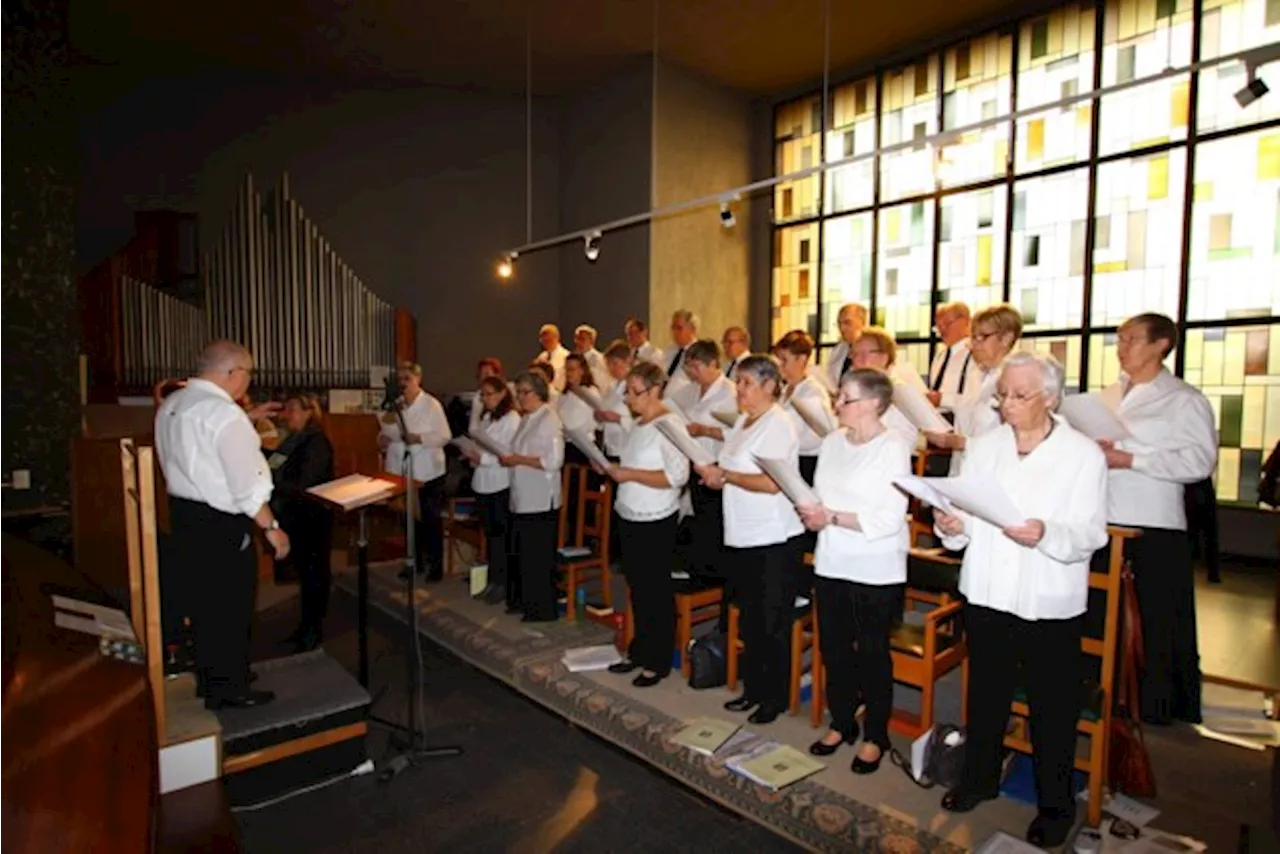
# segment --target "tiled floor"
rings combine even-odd
[[[1222,584],[1209,584],[1202,572],[1197,577],[1197,620],[1202,673],[1280,689],[1280,631],[1275,614],[1276,579],[1274,575],[1259,570],[1237,571],[1225,568]]]

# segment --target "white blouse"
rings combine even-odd
[[[829,525],[819,532],[815,560],[815,573],[820,576],[871,585],[903,584],[906,580],[909,539],[906,517],[908,503],[906,495],[892,484],[893,479],[911,474],[911,447],[896,433],[888,429],[862,445],[851,442],[844,428],[828,435],[821,445],[813,488],[825,507],[843,514],[856,514],[860,530]]]
[[[603,422],[603,442],[606,455],[610,457],[620,457],[627,434],[633,423],[633,419],[625,401],[625,380],[616,380],[609,388],[603,399],[609,411],[616,413],[623,419],[619,423]]]
[[[966,438],[966,451],[953,450],[951,456],[950,473],[953,477],[961,472],[968,445],[976,438],[1002,425],[1003,420],[994,402],[1000,370],[995,369],[980,373],[981,383],[968,383],[965,395],[959,399],[954,408],[954,425],[956,433]]]
[[[810,427],[794,406],[796,401],[803,401],[807,406],[808,411],[824,419],[829,429],[834,429],[836,425],[830,394],[814,376],[807,376],[803,379],[787,388],[782,401],[784,411],[790,418],[796,430],[799,444],[799,455],[804,456],[816,456],[824,440]]]
[[[420,482],[429,482],[443,476],[446,470],[444,447],[453,437],[442,406],[436,398],[422,390],[411,404],[401,410],[407,432],[420,434],[421,443],[410,445],[410,466],[413,478]],[[399,423],[392,412],[379,417],[380,433],[392,440],[385,450],[384,467],[387,472],[395,474],[405,474],[403,465],[405,446],[402,440]],[[392,419],[389,424],[384,419],[388,416]]]
[[[722,435],[727,435],[730,428],[714,417],[714,412],[737,412],[736,391],[735,384],[725,377],[718,377],[704,393],[699,387],[696,392],[698,399],[691,404],[686,412],[690,422],[721,429]],[[694,440],[713,456],[718,456],[722,442],[711,437],[702,436]]]
[[[522,418],[512,441],[512,454],[537,457],[543,465],[541,469],[524,466],[511,466],[510,507],[513,513],[529,514],[558,509],[561,502],[561,471],[564,461],[564,437],[561,422],[550,406],[546,404]]]
[[[508,489],[511,481],[511,469],[502,466],[494,455],[482,450],[480,459],[475,468],[472,479],[472,487],[477,494],[488,495]],[[483,415],[473,432],[482,430],[495,441],[510,446],[520,424],[520,416],[513,408],[495,422],[488,415]]]
[[[1107,544],[1107,469],[1104,455],[1095,442],[1070,427],[1063,418],[1055,416],[1052,432],[1030,454],[1020,458],[1013,429],[1005,424],[970,441],[966,454],[965,474],[995,479],[1027,519],[1037,519],[1044,523],[1044,536],[1033,549],[1018,544],[992,524],[958,511],[964,523],[964,532],[956,537],[939,535],[947,549],[965,548],[959,589],[971,604],[999,610],[1026,620],[1074,618],[1084,612],[1087,605],[1089,564],[1093,552]]]
[[[1184,485],[1203,480],[1212,474],[1217,462],[1218,440],[1213,411],[1204,394],[1163,369],[1152,381],[1134,385],[1125,377],[1102,392],[1102,400],[1116,412],[1131,436],[1115,444],[1117,448],[1134,454],[1131,469],[1110,469],[1108,521],[1121,525],[1178,530],[1186,530]]]
[[[668,413],[648,423],[635,422],[627,435],[620,457],[620,466],[639,470],[664,471],[670,488],[658,489],[634,482],[625,482],[618,485],[616,509],[620,517],[630,522],[644,522],[664,519],[678,511],[681,489],[689,479],[689,461],[656,427],[657,420],[666,420],[682,430],[683,426],[678,416]]]
[[[783,543],[804,532],[804,526],[790,500],[780,491],[772,494],[750,491],[726,482],[723,491],[725,544],[730,547],[743,548]],[[745,414],[740,414],[736,425],[726,432],[726,439],[720,451],[719,464],[724,470],[747,474],[763,474],[753,457],[785,460],[798,471],[799,442],[791,418],[775,403],[748,427]]]
[[[590,405],[576,394],[566,389],[554,403],[557,414],[565,430],[580,430],[590,435],[594,434],[596,427],[593,411]]]

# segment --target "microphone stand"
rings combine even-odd
[[[405,569],[410,649],[406,650],[406,686],[408,710],[408,726],[382,721],[377,721],[393,730],[392,745],[400,751],[384,763],[379,779],[385,782],[397,777],[401,772],[423,760],[462,755],[463,749],[457,745],[425,746],[425,732],[420,732],[419,727],[426,728],[421,719],[423,710],[422,691],[424,682],[422,649],[419,631],[419,613],[416,600],[418,565],[414,508],[418,506],[417,487],[412,464],[412,449],[402,407],[397,400],[393,404],[403,446],[402,471],[406,484],[405,516],[406,544]]]

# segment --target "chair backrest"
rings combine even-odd
[[[571,509],[576,513],[576,508],[571,508],[572,484],[577,480],[577,469],[581,468],[580,464],[566,462],[562,467],[561,476],[561,506],[558,513],[557,532],[557,547],[561,548],[571,545],[569,541],[570,529],[570,518]]]
[[[1117,663],[1119,640],[1122,571],[1124,566],[1126,541],[1140,535],[1138,530],[1109,525],[1108,532],[1110,537],[1109,548],[1096,559],[1090,571],[1089,584],[1091,600],[1095,591],[1105,599],[1101,612],[1102,620],[1101,637],[1097,637],[1097,629],[1089,624],[1097,609],[1092,608],[1086,619],[1086,630],[1081,642],[1082,653],[1100,659],[1098,684],[1103,694],[1102,708],[1106,716],[1110,714]]]
[[[605,565],[609,565],[610,536],[614,483],[605,476],[597,487],[590,482],[594,473],[588,466],[577,466],[577,509],[574,546],[588,546],[593,539],[594,545]]]

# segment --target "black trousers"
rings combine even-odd
[[[1186,485],[1184,489],[1184,502],[1189,536],[1192,546],[1192,555],[1201,557],[1204,562],[1209,578],[1214,581],[1220,580],[1219,541],[1216,491],[1211,477],[1196,483]]]
[[[814,582],[820,622],[819,643],[827,678],[827,693],[833,729],[845,735],[856,730],[855,713],[860,700],[866,703],[864,739],[885,749],[890,746],[888,728],[892,708],[893,670],[889,639],[894,624],[903,618],[905,584],[872,585],[818,576]]]
[[[689,496],[693,512],[692,523],[693,540],[691,550],[690,573],[704,579],[714,580],[725,584],[717,630],[722,633],[727,632],[728,609],[735,600],[735,590],[732,579],[724,560],[724,530],[722,492],[708,488],[699,482],[692,482],[689,487]]]
[[[299,603],[300,609],[299,636],[321,640],[323,636],[323,621],[327,615],[332,581],[332,544],[333,524],[331,515],[327,511],[322,514],[309,513],[297,516],[285,515],[280,521],[290,539],[290,557],[299,580]]]
[[[484,528],[488,565],[488,584],[503,587],[507,585],[510,545],[509,489],[493,493],[475,495],[476,505]]]
[[[416,554],[418,571],[427,573],[431,578],[441,578],[443,574],[443,548],[444,544],[443,527],[441,516],[446,498],[445,477],[441,476],[417,487],[419,510],[419,517],[415,521]]]
[[[214,698],[235,696],[248,688],[250,634],[253,617],[257,559],[252,537],[254,524],[248,516],[224,513],[202,503],[170,497],[172,573],[185,577],[183,586],[190,594],[189,604],[194,630],[197,679],[206,696]]]
[[[745,645],[743,666],[744,694],[765,706],[781,710],[788,706],[790,670],[790,637],[795,615],[794,601],[800,587],[804,542],[804,535],[798,535],[784,542],[756,547],[727,549],[741,614],[741,634]]]
[[[619,521],[619,531],[622,547],[622,567],[631,595],[635,635],[628,652],[629,659],[647,670],[663,675],[670,673],[674,654],[675,613],[674,586],[670,572],[678,525],[678,512],[663,519],[646,522]]]
[[[512,559],[508,569],[508,601],[521,607],[525,615],[536,620],[550,620],[556,617],[555,555],[558,514],[556,510],[525,514],[515,513],[511,514],[513,540]]]
[[[1201,721],[1201,682],[1196,623],[1194,573],[1191,556],[1191,544],[1185,532],[1166,529],[1143,528],[1140,536],[1126,542],[1126,553],[1130,557],[1142,626],[1145,664],[1140,672],[1141,716],[1145,720],[1164,724],[1172,719],[1194,722]]]
[[[1024,620],[1006,612],[969,604],[965,609],[970,671],[967,708],[967,738],[962,785],[972,792],[993,796],[998,793],[1003,753],[1003,741],[1017,684],[1024,684],[1030,711],[1029,721],[1039,810],[1067,815],[1074,811],[1073,775],[1077,725],[1082,699],[1081,687],[1083,616],[1060,620]]]

